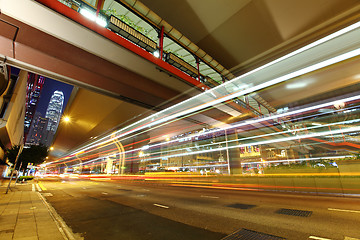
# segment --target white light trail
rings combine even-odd
[[[213,106],[220,103],[225,102],[234,98],[254,92],[274,85],[288,80],[308,73],[331,65],[359,55],[360,53],[360,48],[346,53],[324,61],[285,75],[247,89],[225,96],[216,99],[212,101],[177,113],[160,119],[159,120],[150,122],[141,127],[135,128],[119,135],[118,138],[120,138],[132,133],[140,130],[146,128],[152,127],[158,124],[160,124],[185,115]],[[116,132],[118,133],[124,130],[122,129]],[[284,114],[285,116],[289,114]]]
[[[297,50],[262,66],[240,76],[224,84],[177,104],[125,127],[115,132],[115,134],[120,134],[115,138],[121,138],[137,131],[152,127],[158,124],[160,124],[185,115],[189,114],[237,97],[254,92],[259,90],[304,74],[329,66],[333,64],[360,55],[360,49],[356,49],[351,51],[329,59],[304,68],[285,75],[249,88],[215,99],[212,101],[167,116],[162,118],[158,117],[162,114],[166,115],[171,110],[182,106],[191,101],[195,102],[199,97],[204,96],[210,92],[215,91],[219,88],[224,88],[228,84],[232,84],[233,82],[266,68],[319,45],[342,35],[360,27],[360,21],[347,27],[327,36]],[[111,136],[113,133],[96,140],[96,141],[81,148],[73,154],[77,154],[90,149],[112,141]],[[272,117],[267,119],[273,119]],[[290,115],[287,114],[283,116]],[[257,120],[256,122],[261,120]]]
[[[281,160],[265,161],[261,161],[251,162],[241,163],[241,165],[259,164],[273,163],[288,162],[305,161],[325,160],[332,159],[341,159],[350,157],[354,157],[351,155],[344,155],[342,156],[331,156],[317,157],[307,158],[291,159]]]
[[[299,132],[322,128],[332,126],[359,123],[360,119],[355,119],[353,120],[349,120],[321,125],[317,125],[306,127],[295,129]],[[279,135],[286,134],[294,132],[294,130],[290,129],[285,131],[266,134],[247,137],[235,140],[228,141],[228,143],[235,142],[243,141],[253,139]],[[128,154],[161,146],[161,145],[165,145],[170,143],[179,142],[179,139],[169,141],[155,144],[151,145],[147,145],[142,148],[133,149],[124,152],[124,154]],[[339,101],[337,100],[331,102],[297,110],[288,112],[283,114],[288,114],[292,115],[295,112],[302,110],[306,112],[309,111],[309,108],[313,110],[313,108],[318,109],[325,106],[331,106],[333,102]],[[224,129],[218,129],[220,130],[206,132],[193,135],[192,138],[198,137],[205,134],[214,133],[220,131],[224,131]],[[201,147],[214,147],[220,144],[224,144],[226,142],[217,142],[215,143],[201,145]],[[87,164],[104,158],[102,157],[98,157],[100,158],[93,159],[85,163]],[[345,99],[352,100],[360,99],[360,96],[356,96]],[[253,124],[256,122],[250,121],[245,121],[243,126],[246,125]],[[167,153],[176,152],[183,150],[181,149],[177,149],[173,150],[168,150]],[[121,153],[119,153],[109,155],[109,157],[116,157]],[[272,115],[270,119],[279,118],[279,115]],[[149,155],[155,155],[161,153],[160,152],[153,152]],[[196,145],[195,147],[188,147],[191,149],[196,149]],[[252,145],[261,145],[256,142]],[[267,118],[261,118],[262,121]],[[235,125],[234,127],[239,127],[239,125]],[[219,150],[219,148],[216,148],[215,151]],[[206,152],[210,151],[209,150],[203,150]],[[194,151],[193,154],[199,153]],[[172,155],[168,156],[172,158]],[[63,162],[59,162],[60,165]],[[75,159],[70,161],[75,161]],[[51,164],[50,162],[46,164]],[[77,164],[73,166],[80,165]]]
[[[211,131],[196,134],[191,137],[198,137],[207,134],[215,133],[219,131],[229,130],[232,129],[248,125],[252,125],[254,124],[285,117],[290,116],[297,115],[301,113],[312,111],[318,109],[329,107],[335,105],[333,104],[340,101],[345,102],[349,102],[353,101],[358,100],[360,99],[360,95],[359,95],[337,100],[313,106],[302,108],[295,110],[277,114],[262,118],[258,118],[253,120],[247,120],[231,126],[230,127],[226,127],[222,129],[218,129]],[[86,149],[82,150],[75,154],[79,154],[82,151],[84,151],[89,149],[106,143],[113,140],[113,138],[112,138],[100,143],[99,143],[94,146],[90,146]],[[153,145],[149,147],[159,146],[161,145],[179,141],[179,139],[175,139],[177,140],[173,140]],[[135,149],[133,150],[130,151],[139,151]]]
[[[235,146],[224,147],[213,149],[209,149],[200,151],[196,151],[189,153],[187,152],[176,154],[171,155],[163,156],[168,158],[173,157],[177,157],[196,154],[207,153],[216,151],[220,151],[233,148],[247,147],[257,145],[262,145],[278,143],[288,141],[310,138],[319,137],[328,135],[333,134],[347,133],[349,132],[360,131],[360,127],[351,127],[353,128],[334,130],[328,131],[308,134],[297,136],[286,137],[278,139],[260,141],[251,143],[235,145]],[[159,158],[157,157],[155,158],[149,158],[146,160],[155,160]]]

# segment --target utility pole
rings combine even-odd
[[[8,186],[6,192],[7,195],[9,188],[10,190],[10,186],[15,170],[16,170],[16,166],[18,161],[18,159],[23,149],[23,145],[21,145],[19,149],[18,153],[16,157],[14,165],[14,169],[11,174]]]

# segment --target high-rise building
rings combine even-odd
[[[40,112],[36,112],[34,115],[32,123],[30,127],[26,141],[26,145],[37,145],[41,143],[42,144],[46,145],[47,130],[46,132],[46,130],[48,122],[48,119],[42,117]]]
[[[37,105],[41,92],[43,86],[45,81],[44,77],[33,73],[29,73],[28,76],[27,85],[26,96],[25,111],[24,132],[24,140],[26,141],[30,128],[31,124],[33,120]]]
[[[46,126],[47,136],[45,145],[50,146],[52,142],[53,138],[55,134],[60,121],[60,119],[64,102],[64,95],[62,91],[55,91],[51,97],[49,102],[48,109],[47,107],[45,118],[49,119],[48,120],[47,127]]]

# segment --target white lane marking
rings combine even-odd
[[[332,239],[318,237],[314,236],[309,236],[310,239],[314,239],[323,240],[330,240]]]
[[[135,196],[139,197],[145,197],[147,195],[141,194],[139,194]]]
[[[206,198],[211,198],[216,199],[220,197],[214,196],[201,195],[201,197]]]
[[[344,240],[360,240],[357,238],[353,238],[345,236]]]
[[[328,208],[328,210],[333,211],[349,212],[354,213],[360,213],[360,211],[354,210],[350,210],[340,209]]]
[[[152,204],[155,206],[167,209],[170,207],[158,204]]]
[[[38,184],[36,184],[36,187],[39,192],[43,191],[42,190]]]
[[[145,189],[142,190],[146,191],[150,191],[151,190]]]
[[[107,195],[109,193],[105,192],[102,192],[103,195]]]
[[[35,186],[36,185],[32,184],[32,191],[35,192]]]

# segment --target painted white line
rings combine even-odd
[[[41,199],[48,210],[50,215],[54,221],[59,231],[65,240],[76,240],[75,236],[71,229],[67,226],[63,219],[59,216],[55,210],[46,200],[38,191],[37,193],[38,195],[40,199]]]
[[[42,193],[42,195],[46,197],[50,197],[54,195],[50,193]]]
[[[39,192],[43,191],[42,190],[38,184],[36,184],[36,187]]]
[[[145,189],[142,190],[146,191],[150,191],[151,190]]]
[[[152,204],[155,206],[167,209],[170,207],[158,204]]]
[[[32,191],[35,192],[35,186],[36,185],[32,184]]]
[[[107,195],[109,193],[105,192],[102,192],[103,195]]]
[[[353,238],[345,236],[344,240],[360,240],[357,238]]]
[[[206,198],[211,198],[216,199],[220,197],[214,196],[201,195],[201,197]]]
[[[309,236],[310,239],[314,239],[323,240],[330,240],[332,239],[318,237],[314,236]]]
[[[354,213],[360,213],[360,211],[354,210],[350,210],[340,209],[328,208],[328,210],[333,211],[349,212]]]

